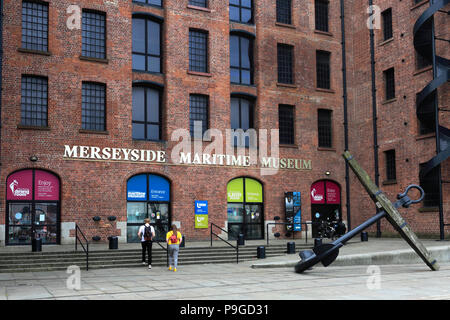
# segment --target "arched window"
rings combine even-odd
[[[264,224],[263,201],[263,185],[255,179],[243,177],[245,178],[237,178],[230,181],[227,186],[227,207],[228,225],[229,239],[237,239],[238,233],[243,233],[246,239],[264,239]]]
[[[6,210],[6,245],[29,245],[34,237],[41,238],[43,244],[60,244],[60,181],[57,176],[47,171],[35,169],[27,169],[14,172],[8,176],[7,181]]]
[[[318,234],[321,221],[335,221],[342,222],[341,203],[341,188],[336,182],[329,180],[321,180],[312,184],[310,190],[312,222],[313,222],[312,229],[312,233],[314,238],[322,237]]]
[[[156,237],[155,241],[164,241],[166,233],[168,232],[171,221],[170,212],[170,182],[166,179],[158,175],[150,174],[140,174],[130,178],[127,183],[127,242],[139,242],[140,240],[137,235],[140,226],[144,224],[144,219],[149,218],[151,225],[155,226]]]

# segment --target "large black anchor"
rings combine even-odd
[[[296,273],[301,273],[310,268],[320,261],[325,267],[331,264],[337,257],[339,253],[339,249],[349,240],[385,216],[400,234],[432,270],[439,270],[436,260],[432,259],[430,254],[403,219],[397,210],[400,207],[408,208],[411,204],[422,202],[425,194],[421,187],[413,184],[407,187],[405,191],[397,196],[398,201],[394,203],[390,202],[380,189],[376,187],[370,179],[366,172],[362,170],[350,154],[347,152],[343,155],[348,161],[353,170],[372,198],[376,203],[377,207],[384,210],[378,212],[377,214],[365,222],[333,242],[317,246],[312,250],[307,250],[300,252],[301,261],[295,267]],[[408,196],[408,192],[413,188],[419,190],[421,196],[417,199],[413,200]]]

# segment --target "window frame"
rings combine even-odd
[[[283,104],[279,104],[278,108],[278,112],[279,134],[279,144],[282,145],[295,145],[296,140],[295,119],[295,106],[293,105]],[[281,112],[284,108],[284,112],[285,111],[289,110],[291,118],[290,120],[289,118],[291,128],[283,127],[282,126]],[[282,141],[283,134],[282,133],[283,129],[284,130],[290,131],[285,134],[286,135],[292,135],[289,137],[289,141],[285,140]]]
[[[81,112],[82,118],[82,130],[88,131],[99,132],[106,132],[107,128],[107,85],[104,83],[88,81],[83,81],[82,84],[82,114]],[[83,99],[84,101],[84,93],[85,89],[84,86],[86,85],[91,85],[100,87],[101,86],[103,90],[104,94],[103,113],[103,129],[93,129],[92,127],[88,128],[83,125],[85,125],[83,112],[85,109]]]
[[[209,129],[210,125],[209,120],[210,122],[210,99],[209,95],[195,93],[191,93],[189,96],[189,115],[190,131],[191,137],[198,138],[194,136],[193,125],[192,121],[202,121],[202,136],[203,137],[206,131]],[[205,107],[205,113],[201,115],[205,115],[207,119],[192,119],[193,112],[192,111],[193,106],[192,105],[193,101],[190,99],[194,97],[205,98],[206,100],[206,104],[201,106],[201,107]],[[201,114],[198,112],[194,113],[197,114]],[[203,126],[206,123],[206,127]]]
[[[317,115],[318,131],[318,148],[324,148],[329,149],[333,148],[333,117],[332,115],[333,111],[329,109],[318,109]],[[321,115],[327,114],[327,118],[325,120]],[[325,138],[329,144],[323,143]]]
[[[134,19],[139,19],[145,21],[145,53],[133,51],[133,44],[132,47],[132,63],[133,65],[133,55],[145,56],[145,70],[140,69],[136,69],[132,66],[132,70],[135,72],[140,72],[156,74],[163,74],[163,53],[164,55],[163,48],[163,20],[155,16],[138,14],[133,14],[132,19],[132,25]],[[148,39],[148,23],[149,21],[153,22],[159,25],[159,55],[156,55],[149,53],[150,49],[150,45]],[[155,57],[160,59],[159,68],[159,72],[155,71],[149,71],[149,65],[148,61],[149,57]],[[132,36],[132,44],[133,42],[133,34]]]
[[[23,0],[21,6],[21,49],[26,50],[40,52],[49,52],[49,20],[50,12],[49,3],[44,1],[30,0]],[[47,17],[46,18],[46,24],[42,24],[43,27],[45,25],[46,29],[45,36],[47,38],[41,37],[37,37],[29,36],[27,39],[31,38],[31,40],[35,40],[36,38],[45,39],[46,43],[42,45],[45,50],[38,49],[32,46],[38,46],[36,43],[32,43],[25,41],[24,43],[24,37],[26,37],[24,34],[24,5],[25,3],[39,5],[46,8]],[[29,22],[34,24],[32,26],[36,27],[34,22]],[[28,42],[32,47],[26,45]],[[30,30],[37,31],[32,29],[25,29],[26,30]],[[31,16],[30,17],[34,18],[37,16]]]
[[[254,85],[254,56],[255,52],[254,45],[255,41],[254,40],[254,36],[242,33],[236,32],[231,32],[230,35],[230,83],[234,84],[243,85]],[[250,63],[250,67],[248,68],[242,67],[242,49],[241,51],[242,45],[242,38],[248,39],[249,43],[249,49],[250,53],[249,57]],[[239,66],[231,66],[231,51],[232,50],[231,46],[232,40],[231,42],[231,37],[238,37],[238,49],[237,47],[239,58]],[[242,71],[249,71],[250,75],[250,83],[246,83],[242,82]],[[232,69],[238,70],[239,74],[239,82],[232,81],[231,74]]]
[[[283,43],[277,43],[277,82],[281,84],[286,84],[291,85],[295,84],[295,46]],[[280,49],[283,49],[282,48],[286,49],[290,49],[284,52],[285,53],[289,53],[290,55],[290,60],[289,62],[290,66],[283,65],[281,62],[286,62],[279,59],[283,58],[280,55]],[[280,70],[283,69],[289,69],[289,75],[287,72]],[[285,81],[286,78],[282,78],[287,75],[289,79]],[[284,67],[282,68],[279,67]],[[282,74],[284,73],[285,75]]]
[[[191,72],[205,73],[209,73],[209,31],[207,30],[193,28],[189,28],[189,41],[188,39],[189,45],[189,61],[188,70]],[[201,55],[204,59],[204,65],[201,67],[204,67],[204,70],[193,70],[193,66],[192,62],[196,62],[200,61],[196,59],[193,59],[195,56],[198,57],[200,56],[198,54],[194,55],[192,49],[194,49],[193,45],[194,43],[192,37],[196,34],[203,34],[205,37],[205,42],[204,46],[205,50],[204,55]],[[198,48],[195,49],[198,50]],[[201,37],[196,37],[199,38]]]
[[[293,23],[293,19],[292,0],[276,0],[276,22],[279,23],[288,25],[292,25]],[[284,21],[280,21],[280,16],[287,16],[288,18],[288,22]],[[288,12],[282,12],[281,9],[288,10]],[[282,4],[281,1],[288,2]],[[280,6],[283,5],[283,7]]]
[[[249,7],[244,7],[242,4],[242,0],[238,0],[240,5],[232,4],[229,2],[229,7],[235,7],[239,9],[239,20],[233,20],[231,17],[231,13],[229,17],[229,18],[231,22],[240,23],[244,24],[253,25],[254,23],[254,0],[250,0],[251,5],[250,9]],[[249,8],[251,13],[251,18],[249,22],[246,22],[242,21],[242,10],[244,9],[248,10]]]
[[[327,0],[315,0],[314,6],[315,12],[315,30],[317,31],[326,32],[328,33],[330,29],[330,18],[329,1]],[[324,21],[319,19],[321,19],[325,17],[325,11],[321,11],[319,10],[323,10],[326,9],[326,20]]]
[[[163,101],[162,103],[163,95],[163,87],[154,86],[149,84],[133,84],[132,91],[136,88],[144,88],[144,121],[136,120],[133,119],[133,106],[132,109],[132,132],[133,130],[133,124],[144,124],[144,133],[145,138],[135,138],[132,133],[132,140],[143,141],[157,141],[155,142],[164,141],[162,136],[163,132],[162,128],[163,124]],[[153,122],[147,121],[148,117],[147,110],[148,110],[147,95],[147,90],[154,90],[158,92],[159,101],[158,108],[159,117],[159,122]],[[152,125],[158,125],[159,133],[159,139],[148,139],[148,134],[147,127]]]
[[[82,9],[81,30],[81,57],[86,58],[92,59],[107,60],[107,14],[106,12],[90,9]],[[97,38],[86,38],[82,33],[87,32],[92,33],[92,31],[85,30],[85,14],[93,14],[104,17],[104,27],[103,29],[104,33],[104,37],[102,47],[104,50],[102,57],[98,57],[90,55],[84,53],[90,53],[94,52],[96,53],[99,51],[93,51],[92,48],[97,49],[99,46],[87,44],[85,41],[87,39],[92,39],[96,41],[101,41]],[[95,21],[98,21],[100,19],[95,18]]]
[[[192,0],[188,0],[188,5],[191,6],[202,8],[209,8],[209,0]],[[204,5],[198,4],[199,1],[205,2],[204,3]],[[196,2],[194,3],[191,2]]]
[[[148,2],[152,0],[143,0],[146,2],[144,2],[137,0],[132,0],[133,3],[141,5],[151,6],[159,8],[163,8],[164,6],[164,0],[161,0],[161,5],[159,5],[150,3]]]
[[[392,8],[388,8],[381,13],[383,26],[383,41],[385,41],[389,40],[393,38],[393,15]]]
[[[385,101],[387,101],[392,100],[396,98],[395,81],[395,71],[394,67],[392,67],[388,69],[383,71],[383,75],[385,91],[384,93],[385,95]]]
[[[48,98],[49,94],[48,93],[49,89],[48,82],[48,77],[37,75],[22,74],[21,79],[21,107],[20,126],[31,127],[44,128],[48,128]],[[24,81],[25,77],[31,81],[34,79],[45,80],[46,89],[45,91],[45,99],[46,102],[45,107],[45,111],[33,111],[33,105],[31,102],[28,106],[31,111],[28,111],[32,117],[24,117],[24,112],[26,115],[27,110],[24,110],[24,104],[23,100],[28,98],[32,100],[35,99],[44,99],[44,98],[40,98],[35,96],[30,95],[24,96]],[[40,124],[33,124],[33,119],[38,119],[37,117],[33,117],[33,114],[35,114],[38,113],[41,115],[45,114],[45,119],[40,117],[40,121],[45,121]],[[31,94],[39,90],[28,89]],[[31,119],[31,122],[24,121],[24,119]],[[39,108],[43,108],[45,106],[40,104]],[[29,82],[27,83],[32,85],[34,84]],[[37,85],[44,85],[41,83]],[[43,92],[42,90],[38,92]]]
[[[387,182],[391,182],[396,181],[397,176],[396,171],[396,154],[395,149],[392,149],[384,151],[386,172],[386,180]]]
[[[316,50],[316,88],[322,89],[331,90],[331,52],[322,50]]]

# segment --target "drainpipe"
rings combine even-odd
[[[344,0],[340,0],[341,17],[341,29],[342,39],[341,43],[342,47],[342,63],[343,85],[343,97],[344,119],[344,133],[345,151],[349,150],[348,127],[347,88],[346,58],[345,28],[345,13]],[[346,203],[347,221],[347,225],[349,232],[351,229],[351,214],[350,195],[349,172],[349,165],[347,161],[345,161],[345,172],[346,194]]]
[[[1,116],[2,108],[2,82],[3,76],[2,72],[3,54],[3,0],[0,0],[0,169],[1,167],[1,140],[2,120]]]
[[[379,186],[379,172],[378,151],[379,145],[378,147],[377,128],[377,110],[376,89],[375,66],[375,54],[374,33],[373,28],[370,28],[370,40],[371,62],[372,88],[372,94],[373,132],[373,145],[374,161],[375,179],[375,183],[378,188]],[[381,237],[381,224],[379,219],[377,222],[377,229],[376,236],[377,238]],[[373,0],[369,0],[369,5],[372,9],[371,15],[374,13],[373,8]],[[379,211],[378,207],[376,210]]]
[[[440,163],[437,168],[438,172],[438,181],[437,181],[439,188],[439,217],[440,241],[445,239],[444,227],[445,228],[444,222],[443,209],[442,179],[442,167]],[[439,154],[441,152],[440,143],[439,118],[438,88],[436,90],[434,102],[435,106],[435,125],[436,147],[436,154]],[[432,28],[432,47],[433,79],[437,79],[435,78],[438,77],[436,59],[435,29],[435,22],[433,17]],[[430,1],[430,5],[432,5],[434,1]]]

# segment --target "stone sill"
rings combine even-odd
[[[433,67],[431,64],[430,66],[428,66],[424,68],[418,70],[413,73],[413,76],[416,76],[425,72],[430,71],[434,68]]]
[[[296,144],[280,144],[279,147],[282,148],[287,148],[298,149],[298,145]]]
[[[378,44],[380,45],[378,46],[383,46],[394,41],[394,38],[392,37],[386,40],[384,40]]]
[[[334,94],[336,92],[332,89],[318,88],[316,86],[315,90],[319,92],[332,93]]]
[[[397,180],[385,180],[387,181],[383,181],[382,184],[385,185],[390,185],[397,184]]]
[[[18,124],[17,127],[17,129],[26,130],[35,130],[46,131],[50,131],[50,127],[35,126],[25,125]]]
[[[188,69],[187,74],[198,76],[208,77],[212,77],[212,75],[213,74],[209,73],[200,72],[190,71]]]
[[[435,137],[435,133],[434,132],[432,133],[425,134],[417,136],[416,137],[416,141],[423,140],[431,138],[434,138]]]
[[[397,98],[391,98],[393,99],[386,100],[381,103],[383,105],[389,104],[394,102],[397,101]]]
[[[299,87],[298,86],[294,84],[290,84],[282,83],[277,82],[277,86],[282,87],[295,88]]]
[[[427,3],[429,3],[429,1],[427,0],[425,0],[416,4],[412,7],[411,6],[410,10],[413,10],[417,8],[422,6],[423,5]]]
[[[320,151],[327,151],[336,152],[336,149],[334,148],[322,147],[318,147],[317,150]]]
[[[211,13],[212,11],[211,9],[197,6],[188,4],[187,7],[187,8],[200,11]]]
[[[109,135],[109,132],[107,131],[99,131],[91,130],[81,129],[80,128],[79,133],[86,134],[96,134],[105,135]]]
[[[439,212],[439,207],[422,207],[417,210],[420,212]]]
[[[294,25],[288,24],[277,22],[275,22],[275,25],[281,27],[293,29],[297,29],[296,28]]]
[[[109,63],[109,60],[107,59],[94,58],[90,57],[80,56],[79,59],[82,60],[92,62],[97,62],[107,64]]]
[[[16,51],[23,53],[37,54],[40,55],[50,56],[52,55],[51,52],[45,51],[34,50],[22,48],[18,48],[18,50]]]
[[[329,32],[317,30],[314,30],[314,33],[322,35],[324,35],[328,36],[333,37],[333,34]]]

